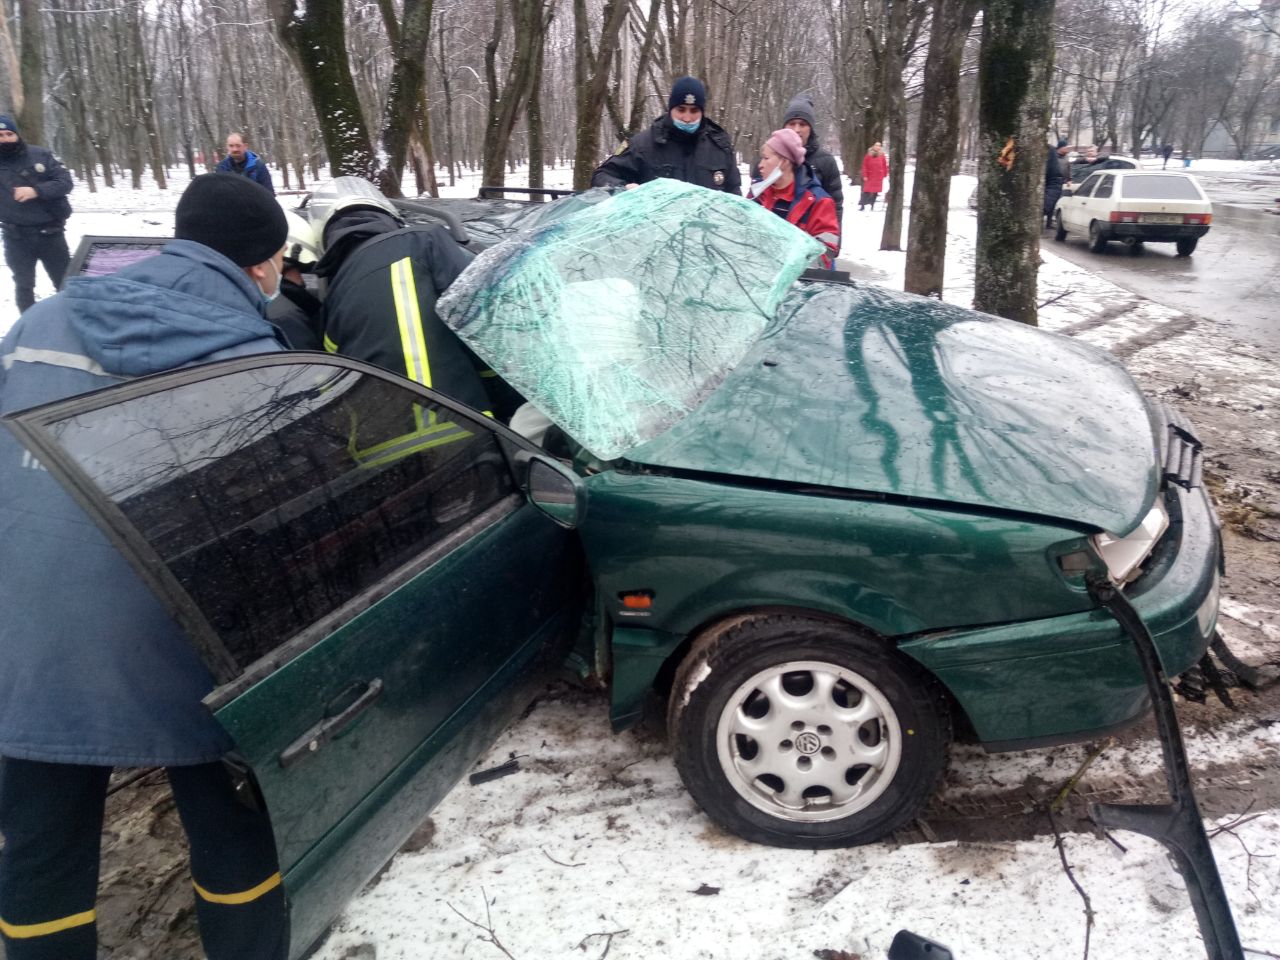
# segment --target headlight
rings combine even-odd
[[[1102,532],[1090,539],[1106,565],[1113,583],[1123,584],[1135,579],[1139,567],[1149,555],[1169,525],[1168,515],[1162,498],[1158,498],[1154,506],[1135,530],[1121,539]]]

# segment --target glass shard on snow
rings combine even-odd
[[[821,244],[759,205],[724,193],[662,178],[521,233],[484,252],[453,284],[438,306],[441,316],[473,349],[526,398],[599,459],[613,460],[664,432],[700,404],[735,367],[764,330],[788,288],[822,250]]]

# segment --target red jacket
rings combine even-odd
[[[809,168],[805,166],[797,170],[797,178],[785,188],[769,187],[756,201],[771,211],[779,201],[791,201],[798,195],[785,215],[786,220],[822,242],[827,248],[821,259],[823,268],[832,269],[834,258],[840,247],[840,228],[834,200],[827,194]]]
[[[878,156],[874,156],[869,153],[864,156],[862,164],[862,191],[869,193],[878,193],[882,192],[884,180],[889,175],[887,154],[882,153]]]

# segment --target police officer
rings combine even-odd
[[[0,114],[0,221],[5,259],[12,272],[15,285],[15,301],[20,313],[34,304],[35,267],[40,262],[55,287],[61,286],[70,258],[65,236],[65,223],[71,212],[67,196],[73,188],[72,178],[60,161],[47,148],[25,144],[12,118]]]
[[[705,116],[706,91],[702,81],[692,76],[684,76],[675,81],[669,97],[667,114],[656,119],[648,129],[639,133],[596,169],[591,180],[592,187],[635,186],[659,178],[670,178],[737,195],[741,195],[740,176],[732,143],[723,128]]]

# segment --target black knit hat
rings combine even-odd
[[[678,106],[695,106],[701,109],[705,109],[706,92],[704,84],[697,78],[690,76],[683,76],[676,80],[669,95],[668,110],[673,109]]]
[[[800,119],[807,123],[811,129],[816,127],[813,101],[805,94],[801,94],[791,99],[787,106],[783,119],[784,126],[793,119]]]
[[[19,133],[18,127],[12,117],[5,115],[0,115],[0,130],[10,130],[15,133]]]
[[[201,174],[193,179],[178,201],[175,219],[175,237],[205,245],[222,254],[238,266],[252,266],[268,260],[283,248],[288,234],[288,225],[282,208],[269,191],[255,182],[239,175],[226,173]]]

